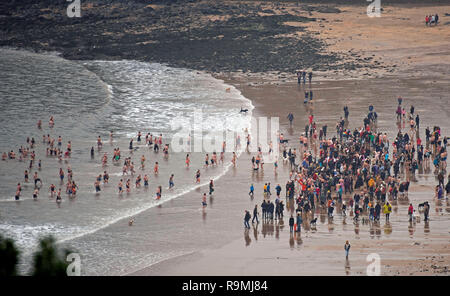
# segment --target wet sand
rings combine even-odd
[[[273,189],[279,182],[283,189],[288,176],[288,169],[280,164],[278,177],[274,175],[272,164],[265,164],[264,174],[254,175],[251,171],[250,155],[244,153],[238,160],[238,169],[232,171],[216,182],[216,193],[213,210],[208,208],[201,230],[207,228],[208,232],[200,231],[200,248],[191,252],[165,260],[130,274],[135,275],[365,275],[368,264],[365,259],[369,253],[379,253],[381,260],[381,275],[448,275],[450,262],[450,204],[447,199],[437,203],[434,198],[434,187],[437,181],[433,172],[418,171],[417,182],[412,182],[408,196],[414,206],[426,200],[431,204],[430,221],[414,224],[409,223],[407,217],[407,202],[399,202],[393,209],[390,223],[386,224],[383,216],[379,224],[373,227],[364,224],[354,225],[351,217],[344,218],[337,212],[333,221],[329,221],[325,212],[318,212],[317,230],[311,230],[306,222],[300,236],[290,236],[287,211],[283,223],[260,224],[245,232],[243,225],[244,209],[252,210],[255,203],[260,205],[263,199],[262,186],[270,181]],[[446,64],[450,62],[448,53],[442,51],[442,47],[448,48],[448,38],[443,38],[445,27],[420,29],[420,31],[438,29],[432,33],[423,33],[437,42],[428,47],[413,46],[416,42],[413,34],[406,35],[395,26],[387,31],[379,30],[365,31],[364,24],[368,27],[373,25],[365,20],[358,29],[362,36],[357,43],[346,43],[343,37],[338,34],[335,38],[343,40],[335,46],[347,51],[349,46],[359,46],[359,51],[367,55],[378,54],[388,61],[396,61],[395,70],[365,75],[365,70],[352,73],[339,73],[331,78],[328,72],[313,78],[311,88],[314,92],[314,99],[311,106],[317,126],[328,125],[328,133],[335,134],[335,123],[343,114],[343,106],[349,105],[349,128],[361,127],[369,105],[373,105],[378,114],[378,131],[386,132],[391,142],[398,131],[395,118],[396,98],[401,95],[407,110],[413,104],[421,118],[420,131],[421,138],[425,138],[425,127],[439,125],[446,136],[450,136],[450,97],[450,85],[447,80],[450,70]],[[280,116],[280,127],[290,142],[290,146],[298,147],[298,137],[307,123],[308,109],[303,105],[304,89],[310,90],[309,84],[298,87],[295,77],[280,75],[233,74],[219,76],[242,91],[243,95],[250,99],[255,107],[254,116]],[[404,27],[408,31],[423,26],[422,15],[427,9],[416,7],[401,9],[396,18],[406,17],[410,26],[414,16],[421,16],[413,28]],[[339,21],[329,25],[345,36],[355,36],[350,23],[346,29]],[[382,28],[387,23],[394,22],[395,8],[384,8],[391,16],[379,18],[377,27]],[[352,245],[349,261],[345,260],[343,245],[347,239]],[[255,183],[256,193],[253,201],[246,193],[251,182]],[[295,118],[293,128],[289,129],[286,117],[293,110]],[[363,39],[368,34],[372,41],[380,46],[374,51]],[[394,50],[396,40],[403,37],[403,49]],[[183,201],[200,200],[200,192],[197,196],[189,195]],[[441,25],[445,20],[443,13],[448,7],[440,7]],[[341,14],[327,14],[329,18],[345,16],[345,12]],[[176,200],[164,207],[180,204],[183,200]],[[191,229],[194,233],[199,234],[198,229]],[[165,222],[169,217],[160,216]]]

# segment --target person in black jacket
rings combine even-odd
[[[248,212],[250,211],[245,210],[244,223],[245,228],[249,229],[250,228],[249,221],[251,217],[250,213]]]
[[[254,223],[255,218],[256,220],[256,222],[259,223],[258,217],[258,213],[257,206],[256,204],[253,211],[253,216],[252,223]]]
[[[293,232],[294,224],[294,219],[292,215],[291,216],[289,220],[289,225],[291,234]]]

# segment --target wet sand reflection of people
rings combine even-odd
[[[374,239],[375,235],[375,230],[374,223],[372,222],[370,222],[369,226],[369,230],[370,238],[373,239]]]
[[[351,274],[351,270],[350,263],[348,258],[346,258],[345,263],[345,271],[346,275],[350,275]]]
[[[255,224],[252,224],[254,237],[257,242],[258,238],[258,227],[259,223],[257,223],[255,228]]]
[[[430,234],[430,228],[429,221],[425,221],[424,224],[424,233],[428,234],[429,232]]]
[[[359,238],[359,229],[360,231],[359,226],[359,222],[356,222],[355,224],[354,231],[358,238]]]
[[[290,233],[289,244],[290,248],[293,249],[295,244],[294,240],[294,236],[292,232]]]
[[[278,241],[279,238],[280,228],[278,221],[276,221],[275,224],[275,237]]]
[[[408,229],[409,234],[410,234],[412,237],[414,233],[414,229],[413,222],[409,222]]]
[[[244,231],[244,238],[246,247],[250,245],[251,241],[251,239],[249,235],[249,230],[247,227]]]
[[[385,223],[384,228],[384,232],[386,235],[390,235],[392,232],[392,226],[389,221]]]
[[[205,208],[203,206],[202,211],[202,218],[203,222],[206,222],[206,217],[207,213]]]
[[[381,237],[381,227],[379,222],[375,222],[377,223],[374,223],[375,227],[375,234],[378,239]]]
[[[328,229],[330,233],[332,233],[334,229],[333,217],[332,219],[332,217],[330,218],[329,216],[328,221]]]

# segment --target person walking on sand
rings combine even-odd
[[[250,191],[249,194],[252,198],[254,195],[254,187],[253,182],[250,187]]]
[[[346,259],[348,259],[349,251],[351,247],[351,245],[350,245],[348,240],[347,240],[344,246],[345,253],[346,255]]]
[[[287,117],[290,123],[290,126],[292,126],[293,121],[294,117],[292,113],[289,113]]]
[[[256,204],[253,211],[253,216],[252,223],[253,225],[255,218],[258,225],[259,222],[258,217],[258,211],[257,206]]]
[[[251,217],[250,213],[248,212],[250,211],[245,210],[244,223],[245,228],[250,229],[249,221]]]

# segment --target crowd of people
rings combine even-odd
[[[439,17],[437,13],[435,15],[429,14],[431,15],[426,15],[425,18],[425,22],[426,26],[432,26],[434,23],[435,27],[438,23]]]
[[[420,220],[420,213],[423,213],[424,221],[429,221],[430,203],[426,201],[414,207],[409,200],[408,194],[410,183],[416,181],[416,173],[420,167],[425,172],[431,172],[431,162],[434,167],[434,173],[438,180],[435,195],[436,200],[440,200],[450,193],[450,174],[445,185],[447,150],[447,137],[443,136],[440,126],[425,129],[425,142],[420,137],[420,118],[411,104],[408,113],[402,104],[403,99],[398,97],[397,120],[398,132],[393,140],[389,140],[387,134],[377,130],[378,116],[373,106],[369,106],[367,115],[360,127],[352,130],[348,128],[349,107],[344,106],[344,115],[336,124],[336,134],[327,138],[327,126],[317,127],[313,114],[309,114],[309,122],[299,139],[299,148],[288,147],[281,134],[279,138],[279,148],[282,152],[282,158],[289,164],[290,172],[285,188],[286,205],[289,210],[289,222],[290,232],[299,232],[302,224],[314,227],[317,220],[316,214],[322,209],[326,210],[328,216],[331,220],[337,211],[344,217],[351,214],[354,223],[379,223],[383,214],[388,224],[394,206],[401,202],[409,204],[408,210],[409,222],[414,223]],[[263,186],[264,198],[261,208],[263,213],[263,221],[283,218],[283,214],[276,214],[285,207],[280,197],[281,188],[278,183],[275,203],[271,202],[270,183]],[[250,212],[246,211],[246,226],[251,218]],[[252,217],[259,215],[256,205]],[[252,183],[250,194],[254,196],[254,187]],[[293,117],[288,115],[291,127]]]

